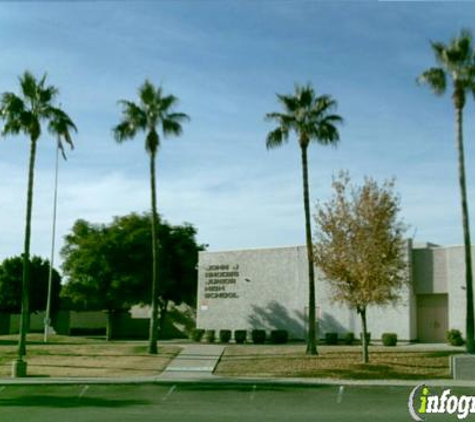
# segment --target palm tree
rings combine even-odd
[[[69,129],[76,130],[75,125],[66,113],[59,108],[52,105],[58,94],[57,88],[46,84],[46,73],[39,81],[27,70],[19,79],[20,85],[20,96],[10,92],[3,93],[0,103],[0,118],[4,121],[2,135],[17,135],[22,133],[30,138],[30,151],[27,196],[26,221],[23,260],[22,296],[22,308],[20,328],[20,336],[18,348],[18,356],[13,376],[21,376],[26,375],[26,362],[22,359],[26,354],[26,334],[28,330],[29,314],[29,301],[30,269],[29,264],[31,229],[31,221],[33,197],[34,170],[37,142],[41,135],[42,123],[47,123],[50,133],[57,133],[56,129],[59,124],[67,128],[69,134]],[[70,136],[67,141],[71,141]]]
[[[459,181],[461,200],[463,233],[464,237],[466,292],[466,335],[467,339],[466,346],[467,353],[475,354],[474,329],[473,280],[472,271],[471,246],[469,223],[468,205],[466,187],[463,139],[463,111],[466,101],[467,93],[475,94],[475,54],[470,31],[462,30],[459,36],[452,39],[448,45],[441,42],[430,42],[438,67],[429,68],[417,78],[418,83],[427,83],[434,93],[440,96],[446,92],[448,78],[452,80],[452,98],[455,110],[456,130],[456,145],[458,153],[458,163]]]
[[[156,156],[160,145],[160,128],[164,137],[171,135],[179,136],[182,132],[181,123],[190,119],[186,114],[172,111],[178,102],[177,96],[169,95],[164,95],[161,87],[157,88],[147,79],[138,91],[139,100],[138,104],[125,100],[118,101],[122,108],[122,120],[113,130],[116,141],[120,143],[126,140],[133,139],[138,132],[145,132],[145,148],[149,156],[150,164],[151,197],[152,213],[151,223],[152,229],[152,294],[151,298],[152,312],[150,324],[149,343],[149,354],[158,354],[157,343],[158,295],[158,258],[159,240],[157,235],[158,223],[158,217],[156,200],[155,169]]]
[[[284,113],[268,113],[265,119],[277,122],[278,127],[268,134],[266,145],[268,149],[276,148],[287,142],[291,131],[296,133],[301,150],[301,156],[303,176],[303,192],[305,216],[305,225],[309,281],[309,301],[307,354],[317,355],[316,338],[315,279],[314,271],[309,198],[308,167],[307,150],[311,140],[323,145],[336,145],[339,140],[339,133],[335,125],[343,123],[342,117],[332,113],[338,103],[328,95],[316,96],[314,89],[309,85],[302,87],[296,85],[294,95],[277,95],[279,101],[284,109]]]

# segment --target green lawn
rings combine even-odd
[[[143,376],[154,376],[160,374],[173,357],[177,355],[181,349],[175,346],[159,346],[159,355],[148,355],[146,342],[134,342],[118,341],[108,342],[104,340],[62,336],[52,336],[49,344],[44,344],[40,334],[30,334],[28,338],[27,350],[28,376],[62,377]],[[17,336],[0,336],[0,377],[7,377],[11,375],[11,369],[12,361],[16,359],[17,341]]]
[[[222,376],[252,376],[275,377],[315,377],[345,379],[403,379],[408,380],[450,378],[449,361],[449,355],[462,352],[454,351],[428,351],[370,346],[370,362],[367,366],[361,363],[361,346],[319,346],[319,356],[306,356],[304,345],[268,346],[236,345],[227,347],[222,357],[215,373]]]

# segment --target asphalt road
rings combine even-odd
[[[411,421],[406,404],[411,390],[407,387],[315,386],[310,387],[246,385],[239,386],[191,384],[165,385],[127,385],[19,386],[0,387],[0,422],[81,422],[176,421],[182,422],[283,421],[288,422],[311,421]],[[430,416],[427,421],[458,420],[455,416],[441,415],[437,417]]]

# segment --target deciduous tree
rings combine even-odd
[[[407,252],[404,236],[405,226],[397,216],[400,209],[399,199],[393,192],[393,182],[388,182],[378,185],[373,179],[367,178],[361,187],[351,186],[348,173],[342,172],[333,182],[334,195],[327,203],[318,204],[315,216],[316,227],[314,251],[315,263],[322,271],[330,286],[333,301],[345,304],[356,311],[361,317],[362,326],[363,360],[366,364],[369,360],[367,338],[367,308],[371,305],[384,305],[397,301],[401,289],[407,281]]]
[[[148,262],[153,258],[150,246],[152,235],[149,213],[139,215],[134,213],[115,218],[111,224],[92,224],[83,220],[77,220],[72,231],[66,238],[66,242],[61,253],[64,260],[63,271],[68,280],[64,288],[63,297],[81,309],[97,309],[106,310],[109,316],[108,321],[107,338],[111,337],[111,318],[114,312],[128,309],[133,304],[151,304],[150,289],[152,268],[144,263]],[[168,302],[196,304],[198,250],[204,250],[204,245],[198,245],[196,241],[196,229],[190,224],[174,226],[159,218],[158,233],[161,240],[160,245],[159,263],[160,267],[158,297],[158,323],[160,327],[165,317]]]
[[[18,256],[4,259],[0,266],[0,312],[18,313],[21,311],[22,291],[23,257]],[[33,256],[30,260],[30,270],[32,283],[30,291],[30,312],[44,311],[47,299],[49,271],[50,266],[49,261],[37,256]],[[53,312],[59,308],[59,296],[61,288],[61,278],[58,272],[53,267],[52,272],[52,299],[51,303]]]

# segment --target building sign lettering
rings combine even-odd
[[[239,271],[239,265],[234,265],[223,264],[219,265],[208,265],[205,270],[205,291],[204,295],[205,299],[235,299],[239,297],[237,292],[229,291],[227,290],[234,287],[240,274]]]

